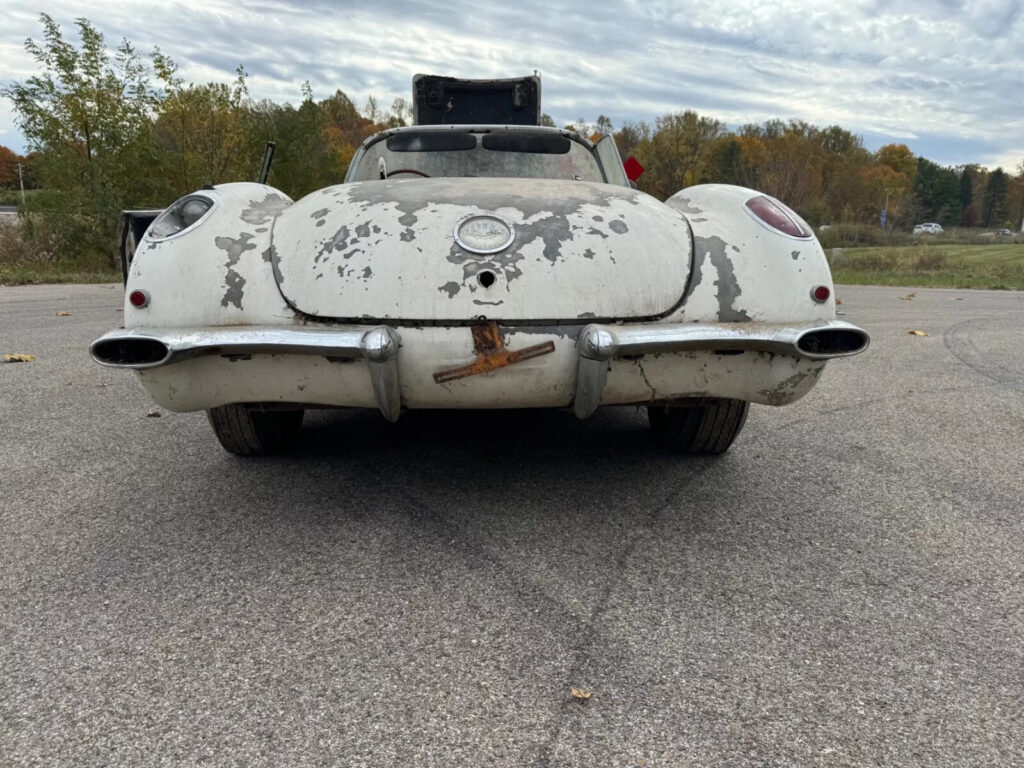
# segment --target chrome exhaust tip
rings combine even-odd
[[[124,337],[101,338],[90,345],[89,352],[94,361],[102,365],[113,367],[146,368],[160,365],[166,362],[172,353],[168,345],[158,339],[138,336]]]
[[[858,328],[847,327],[843,328],[823,328],[810,330],[800,335],[796,342],[797,349],[808,357],[819,359],[825,359],[855,355],[866,350],[870,342],[869,334]]]

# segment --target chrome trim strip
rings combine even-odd
[[[684,324],[588,325],[577,339],[578,362],[574,411],[578,418],[586,418],[594,412],[600,403],[611,358],[621,356],[666,353],[694,350],[715,350],[719,349],[761,351],[785,354],[800,358],[825,360],[857,354],[866,350],[871,340],[866,332],[846,321],[820,321],[806,326],[754,323]],[[805,335],[821,331],[846,331],[859,335],[863,340],[863,345],[853,351],[836,353],[813,353],[800,348],[800,341]]]

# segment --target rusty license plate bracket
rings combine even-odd
[[[554,352],[554,343],[550,341],[513,351],[506,348],[501,338],[497,323],[493,322],[471,327],[476,359],[470,364],[433,373],[433,380],[439,384],[499,369],[507,366]]]

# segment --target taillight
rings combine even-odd
[[[129,295],[128,300],[131,305],[136,308],[145,308],[149,303],[150,298],[148,292],[138,289],[132,291]]]
[[[795,238],[806,239],[812,237],[812,232],[809,226],[794,212],[777,200],[761,194],[746,201],[745,206],[756,219],[770,228],[781,233]]]
[[[812,289],[811,294],[813,300],[819,303],[823,303],[829,299],[831,292],[828,286],[824,285],[819,285]]]

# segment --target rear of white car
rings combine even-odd
[[[602,405],[648,404],[655,435],[676,449],[714,454],[726,449],[742,426],[748,402],[783,406],[810,391],[828,359],[857,353],[868,345],[864,331],[836,320],[831,280],[824,254],[807,226],[781,203],[751,190],[714,184],[691,188],[662,203],[629,187],[620,167],[607,174],[598,151],[584,140],[553,128],[450,127],[444,130],[398,129],[369,140],[357,156],[347,183],[313,193],[297,203],[264,184],[229,184],[198,192],[171,207],[139,243],[128,275],[124,327],[96,341],[90,351],[101,364],[132,368],[153,400],[172,411],[206,410],[224,447],[240,455],[273,450],[295,434],[305,407],[376,407],[391,421],[404,409],[570,407],[583,418]],[[520,162],[522,176],[432,177],[445,169],[486,171],[489,152],[500,170]],[[464,146],[455,165],[434,162],[428,147]]]

